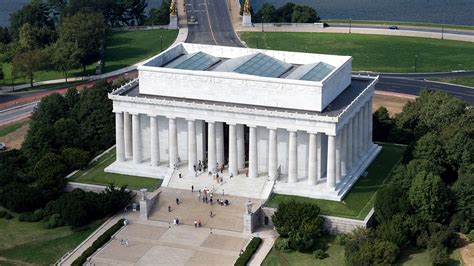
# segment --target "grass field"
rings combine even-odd
[[[273,249],[269,252],[261,266],[299,265],[297,266],[327,266],[344,265],[344,246],[341,246],[334,243],[335,236],[331,235],[321,237],[321,241],[327,243],[328,248],[326,252],[329,256],[322,260],[315,259],[313,255],[308,253],[303,253],[295,251],[291,252],[284,252]],[[431,265],[428,250],[409,250],[407,251],[402,251],[395,265],[414,266]],[[459,251],[460,250],[454,250],[450,252],[450,258],[447,265],[453,266],[456,265],[463,265]]]
[[[4,126],[0,127],[0,137],[3,137],[19,129],[20,128],[24,125],[28,123],[29,123],[29,119],[12,124],[11,124]]]
[[[15,265],[29,263],[37,265],[51,265],[67,252],[74,248],[86,238],[99,226],[100,222],[96,222],[88,228],[79,232],[75,232],[67,227],[63,227],[52,229],[44,229],[42,222],[31,223],[18,221],[17,214],[12,220],[0,219],[0,265],[5,265],[1,258],[16,261]]]
[[[163,37],[163,50],[172,44],[176,38],[177,34],[177,30],[156,29],[158,30],[136,31],[112,32],[107,35],[105,54],[105,69],[107,73],[136,63],[160,52],[161,46],[161,34]],[[35,75],[34,81],[39,81],[64,78],[62,73],[55,71],[38,71]],[[0,85],[11,85],[11,64],[4,63],[3,70],[5,77],[1,82]],[[69,72],[69,77],[82,76],[82,67]],[[94,75],[95,68],[95,64],[87,66],[87,75]],[[17,78],[15,81],[16,84],[27,83],[30,81],[25,78]]]
[[[353,218],[363,220],[369,212],[373,206],[377,190],[381,188],[389,177],[392,171],[398,164],[405,149],[404,146],[389,144],[383,144],[381,152],[368,168],[367,171],[368,174],[359,178],[359,179],[344,199],[344,203],[340,202],[308,198],[277,194],[273,194],[270,199],[265,205],[269,207],[277,207],[280,202],[292,200],[315,203],[320,207],[322,214],[342,217]]]
[[[142,177],[108,173],[104,172],[104,168],[105,168],[109,165],[115,161],[116,157],[115,149],[112,149],[110,152],[104,155],[96,162],[90,165],[87,169],[79,171],[71,177],[69,181],[93,184],[103,185],[107,185],[113,183],[117,186],[127,185],[129,187],[127,188],[136,189],[146,188],[150,191],[154,190],[160,186],[162,181],[161,179],[148,178]]]
[[[430,80],[448,83],[457,84],[472,87],[474,87],[474,77],[455,77],[451,78],[430,78]]]
[[[353,70],[362,70],[384,72],[429,72],[459,70],[463,69],[467,70],[474,69],[474,44],[469,42],[411,37],[355,34],[323,33],[268,32],[264,33],[252,32],[244,32],[239,35],[249,47],[258,47],[268,49],[342,55],[349,55],[353,57]],[[416,60],[416,71],[415,70],[415,58]]]
[[[408,26],[425,27],[436,28],[440,29],[444,27],[446,29],[455,29],[470,30],[474,30],[474,26],[461,25],[447,24],[429,23],[413,22],[391,21],[385,21],[363,20],[325,20],[322,22],[325,22],[331,25],[331,23],[342,23],[363,24],[384,25],[389,26],[393,25],[402,26]]]

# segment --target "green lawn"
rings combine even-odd
[[[12,220],[0,219],[0,257],[25,263],[32,263],[38,265],[50,265],[55,262],[67,252],[73,249],[92,233],[98,227],[101,222],[96,222],[88,228],[83,231],[78,232],[74,232],[68,227],[63,227],[52,229],[44,229],[42,222],[31,223],[18,221],[17,214]],[[0,265],[4,265],[4,262],[0,261]]]
[[[353,57],[353,70],[361,70],[385,72],[415,72],[415,55],[417,64],[416,72],[450,71],[463,69],[467,70],[474,69],[474,44],[469,42],[411,37],[355,34],[325,33],[268,32],[264,33],[254,32],[244,32],[239,35],[249,47],[258,47],[268,49],[342,55],[349,55]]]
[[[333,243],[335,236],[331,235],[321,237],[323,242],[327,242],[328,248],[325,252],[330,256],[322,260],[315,259],[312,254],[297,252],[298,251],[290,252],[282,252],[277,250],[273,248],[269,253],[263,262],[262,266],[292,265],[304,266],[317,265],[326,266],[344,265],[344,247]]]
[[[5,126],[4,127],[0,127],[0,137],[2,137],[6,135],[15,131],[31,121],[28,120],[30,119],[22,121],[16,123]]]
[[[392,171],[399,163],[405,148],[404,146],[389,144],[382,144],[382,150],[377,157],[367,169],[367,175],[360,177],[356,183],[344,199],[344,203],[340,202],[293,196],[277,194],[273,194],[270,199],[265,205],[269,207],[277,207],[280,202],[285,201],[294,200],[298,201],[316,203],[321,209],[322,214],[358,219],[363,220],[369,212],[373,206],[376,192],[385,184]]]
[[[161,46],[161,34],[163,37],[163,49],[165,49],[175,41],[177,34],[177,30],[155,29],[157,30],[137,31],[111,32],[107,35],[105,55],[105,70],[108,72],[128,66],[150,57],[160,52]],[[64,78],[62,73],[55,71],[38,71],[35,75],[34,81],[39,81]],[[0,85],[11,85],[11,64],[4,63],[3,70],[5,77]],[[82,67],[70,72],[68,77],[78,76],[82,76]],[[87,66],[87,74],[92,75],[95,71],[95,64]],[[14,81],[17,84],[30,82],[25,78],[19,78]]]
[[[428,27],[441,29],[443,27],[446,29],[455,29],[470,30],[474,30],[474,26],[461,25],[447,24],[429,23],[413,22],[391,21],[384,21],[364,20],[326,20],[322,21],[325,22],[331,25],[331,23],[342,23],[363,24],[367,24],[386,25],[387,27],[392,25],[403,26],[407,26]]]
[[[449,83],[462,85],[467,86],[474,87],[474,77],[453,77],[451,78],[430,78],[430,80],[444,82]]]
[[[334,243],[335,236],[331,235],[321,237],[321,242],[326,243],[328,248],[326,252],[329,256],[323,260],[315,259],[313,255],[308,253],[303,253],[295,251],[291,252],[285,252],[279,251],[273,248],[268,254],[261,266],[267,266],[294,265],[303,266],[307,265],[328,266],[344,265],[344,246],[341,246]],[[428,250],[410,250],[408,251],[402,251],[398,258],[396,265],[414,266],[431,265]],[[450,259],[447,265],[455,266],[456,265],[463,265],[460,254],[458,249],[451,251]]]
[[[78,172],[70,178],[70,181],[77,182],[102,185],[107,185],[113,182],[117,186],[127,185],[129,188],[136,189],[146,188],[151,191],[157,189],[161,184],[162,180],[158,179],[134,176],[125,175],[109,173],[104,172],[104,168],[105,168],[109,165],[115,161],[116,157],[115,149],[112,149],[110,152],[102,156],[98,161],[93,163],[86,169]]]

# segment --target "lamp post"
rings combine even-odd
[[[415,74],[417,71],[417,57],[419,56],[415,55],[415,66],[414,64],[415,70]]]
[[[264,16],[262,16],[262,27],[261,31],[264,32]]]
[[[163,51],[163,34],[160,34],[160,52]]]
[[[349,30],[349,34],[351,34],[351,23],[352,19],[350,17]]]
[[[444,25],[442,25],[442,29],[441,38],[443,41],[444,37]]]

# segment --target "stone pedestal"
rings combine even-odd
[[[251,15],[249,14],[243,14],[242,21],[242,26],[252,26]]]
[[[146,195],[147,193],[147,189],[142,189],[140,190],[141,194],[140,201],[139,200],[140,208],[140,220],[147,220],[148,218],[149,205],[149,201]]]
[[[254,216],[252,212],[252,204],[250,200],[246,203],[246,207],[244,215],[244,233],[248,233],[250,234],[253,232],[254,226],[253,227],[254,221],[253,222]]]
[[[170,18],[169,29],[178,29],[178,19],[177,15],[170,15]]]

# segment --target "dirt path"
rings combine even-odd
[[[402,111],[404,105],[409,101],[413,99],[414,98],[409,97],[405,97],[385,94],[375,93],[373,97],[372,104],[373,102],[373,109],[374,113],[380,106],[382,106],[386,107],[390,114],[392,116]]]
[[[2,142],[6,143],[8,149],[20,149],[23,142],[28,131],[30,126],[29,122],[18,129],[2,137],[0,137],[0,142]],[[18,121],[14,123],[17,123],[21,121]],[[25,120],[20,120],[23,121]]]
[[[469,240],[466,235],[462,234],[460,234],[460,238],[463,240],[463,244],[461,248],[459,249],[460,253],[461,256],[464,263],[464,265],[474,265],[474,243],[469,243]]]

